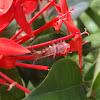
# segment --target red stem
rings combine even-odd
[[[32,60],[32,59],[35,59],[33,58],[33,55],[26,55],[26,56],[15,56],[15,57],[13,57],[15,60]],[[63,56],[67,54],[56,54],[56,56]],[[49,57],[53,57],[53,55],[50,56]],[[20,65],[16,65],[16,66],[20,66]],[[29,68],[29,66],[27,68]],[[35,68],[33,68],[34,70]],[[30,68],[32,68],[30,67]],[[48,57],[47,57],[48,58]],[[18,63],[17,64],[18,64]],[[22,66],[21,67],[22,67]]]
[[[31,91],[25,88],[24,87],[17,83],[15,86],[19,88],[21,90],[29,94]],[[12,83],[16,82],[14,81],[1,72],[0,71],[0,76],[1,76],[9,82]]]
[[[71,35],[70,35],[63,37],[50,41],[39,44],[38,44],[31,46],[25,48],[30,49],[32,49],[33,47],[33,49],[45,46],[50,45],[53,43],[51,42],[57,43],[57,41],[62,41],[60,40],[64,41],[62,40],[67,40],[72,38],[76,35],[73,34]],[[26,55],[24,56],[15,56],[14,59],[17,60],[27,60],[34,59],[34,55]],[[60,55],[59,54],[59,56],[60,56]]]
[[[45,66],[37,65],[30,64],[20,63],[16,62],[16,66],[20,66],[21,67],[34,69],[43,70],[48,70],[49,66]]]
[[[16,43],[21,44],[25,42],[31,38],[32,37],[30,37],[27,35],[24,36],[18,39],[21,40]],[[19,39],[23,38],[22,39],[22,40]]]
[[[80,44],[81,42],[81,45],[78,46],[79,50],[78,48],[79,61],[80,69],[81,75],[83,75],[82,71],[82,41],[79,43],[76,44]],[[61,15],[60,11],[59,13],[59,8],[58,10],[55,4],[55,3],[51,4],[53,5],[57,12],[60,17]],[[85,32],[84,32],[80,34],[79,35],[79,36],[83,34],[88,34],[89,36],[89,34],[85,28]],[[64,19],[63,22],[67,25],[66,21]],[[66,14],[70,12],[68,10],[68,12]],[[70,18],[70,20],[71,20],[71,19]],[[66,27],[67,27],[67,26],[66,25]],[[75,35],[76,35],[76,34],[75,33]]]
[[[14,42],[20,42],[25,39],[29,39],[31,38],[27,35],[23,36],[19,38],[14,40]]]
[[[40,16],[49,6],[53,5],[51,4],[57,0],[53,0],[47,4],[43,9],[40,9],[42,10],[38,12],[29,22],[30,25],[38,16]],[[19,32],[14,35],[11,39],[12,40],[13,40],[24,30],[20,29]]]
[[[52,24],[60,19],[58,18],[60,17],[56,17],[49,22],[38,29],[34,31],[33,32],[34,36],[38,34],[44,30],[54,25]],[[23,43],[29,39],[31,38],[27,35],[24,36],[19,38],[15,40],[13,40],[19,44],[22,44]]]
[[[18,56],[12,57],[16,60],[29,60],[34,59],[34,56],[32,55],[27,55],[23,56]]]
[[[57,43],[58,40],[60,43],[61,39],[63,42],[63,40],[67,40],[72,38],[76,35],[72,34],[64,37],[63,37],[50,41],[39,44],[27,47],[25,48],[30,49],[32,49],[33,47],[33,49],[45,46],[52,44],[52,42]]]
[[[82,59],[79,59],[79,63],[80,67],[79,66],[80,70],[82,76],[83,75],[82,68]]]

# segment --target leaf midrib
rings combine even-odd
[[[72,88],[77,87],[82,85],[82,82],[81,84],[69,87],[70,88],[67,88],[60,90],[48,92],[44,92],[43,94],[43,92],[36,95],[31,96],[31,98],[35,96],[44,95],[45,94],[58,92],[68,90]],[[30,97],[29,96],[29,98],[30,98]]]

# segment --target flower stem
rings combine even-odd
[[[31,91],[25,88],[19,84],[17,83],[15,86],[19,88],[21,90],[29,94]],[[1,76],[9,82],[12,83],[16,82],[14,81],[5,75],[1,72],[0,71],[0,76]]]
[[[18,43],[24,40],[29,39],[31,38],[27,35],[26,35],[24,36],[23,36],[14,40],[14,42],[18,42]]]
[[[34,36],[38,34],[46,29],[51,27],[52,25],[53,27],[53,23],[59,20],[59,17],[56,17],[49,22],[38,29],[34,31],[33,32]],[[27,35],[24,36],[14,40],[16,42],[19,44],[21,44],[28,40],[29,39],[31,38]]]
[[[64,37],[63,37],[50,41],[39,44],[27,47],[25,48],[30,49],[32,49],[33,47],[33,49],[45,46],[50,45],[53,43],[51,42],[57,43],[58,40],[60,43],[61,39],[63,42],[63,40],[67,40],[72,38],[76,35],[72,34]]]
[[[29,60],[34,59],[34,56],[32,55],[27,55],[23,56],[14,56],[13,58],[16,60]]]
[[[57,0],[53,0],[47,4],[43,9],[40,9],[42,10],[38,12],[29,22],[30,25],[38,16],[40,16],[49,6],[53,5],[51,4]],[[11,39],[12,40],[13,40],[24,30],[20,29],[19,32],[14,35]]]
[[[31,38],[32,37],[30,37],[27,35],[24,36],[20,38],[17,38],[20,40],[16,43],[21,44],[25,42]],[[21,41],[21,39],[22,39],[22,40]]]
[[[15,60],[33,60],[34,59],[34,55],[17,56],[13,57]],[[63,56],[67,54],[56,54],[56,56]],[[18,64],[18,62],[16,63],[16,66],[21,66]],[[53,55],[50,56],[49,57],[53,57]],[[29,68],[29,66],[27,68]],[[35,69],[34,67],[33,69]],[[47,57],[48,58],[48,57]],[[22,67],[22,66],[21,67]],[[25,66],[24,66],[25,67]],[[30,67],[31,68],[31,67]]]
[[[30,64],[20,63],[16,62],[16,66],[20,66],[21,67],[34,69],[43,70],[48,70],[49,66],[36,65]]]

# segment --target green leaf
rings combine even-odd
[[[69,8],[74,6],[75,11],[73,11],[72,17],[73,21],[75,19],[83,12],[87,9],[92,1],[93,0],[67,0],[68,2],[68,6]]]
[[[33,24],[32,22],[32,26],[34,30],[35,30],[41,27],[45,24],[46,24],[44,18],[42,14],[41,17],[36,19],[34,22]],[[35,14],[32,14],[32,18],[34,15]]]
[[[92,92],[91,96],[88,100],[100,100],[100,72],[99,72],[93,84],[92,91],[90,93]],[[92,96],[92,99],[91,98]]]
[[[9,86],[6,86],[0,85],[0,94],[1,100],[8,100],[9,97],[9,100],[20,100],[25,97],[25,93],[23,91],[16,87],[14,87],[9,91],[7,91],[8,87]],[[8,69],[10,70],[6,69],[1,69],[0,67],[0,71],[6,75],[13,80],[17,82],[22,85],[21,79],[16,69]]]
[[[95,67],[96,63],[96,61],[95,61],[86,73],[84,77],[84,80],[87,81],[92,80]]]
[[[84,31],[84,27],[85,27],[81,19],[78,17],[77,19],[78,27],[82,33]],[[87,36],[86,34],[84,37],[83,35],[83,38]]]
[[[87,98],[87,100],[98,100],[100,99],[92,98]]]
[[[91,42],[91,46],[94,50],[98,48],[100,48],[100,34],[99,34],[100,32],[96,32],[95,34],[92,34],[83,39],[83,41],[88,41]],[[84,52],[86,52],[86,50],[91,50],[91,48],[86,48],[86,50]],[[87,52],[88,52],[88,51]]]
[[[90,51],[91,46],[91,42],[89,40],[89,42],[83,45],[83,54],[84,56],[88,55],[88,54]]]
[[[82,86],[82,79],[81,74],[79,68],[77,64],[71,60],[67,59],[63,58],[65,59],[62,59],[58,61],[53,65],[44,81],[28,95],[27,100],[34,100],[32,99],[37,100],[86,100],[85,93],[85,92]]]
[[[95,89],[95,93],[97,89],[98,90],[99,88],[99,92],[100,94],[100,83],[99,85],[100,81],[100,51],[98,57],[97,61],[94,72],[92,83],[90,88],[87,94],[87,97],[90,97],[93,89],[94,91]]]
[[[90,7],[93,8],[100,16],[100,0],[95,0],[91,3]]]
[[[22,78],[23,78],[27,86],[27,84],[29,80],[34,84],[32,85],[37,86],[42,82],[40,81],[44,81],[43,80],[46,76],[48,72],[49,71],[44,71],[31,69],[27,69],[18,67],[20,73]],[[55,33],[54,31],[53,33],[51,33],[41,36],[37,37],[30,45],[33,45],[41,43],[55,39],[63,36],[63,35]],[[54,57],[56,58],[54,60],[53,57],[46,58],[37,60],[35,63],[35,65],[43,65],[51,67],[53,63],[62,58],[64,57],[62,56],[58,57]],[[33,63],[33,60],[30,61],[29,59],[28,63]],[[40,47],[39,50],[41,49]],[[24,73],[26,74],[23,74]]]
[[[100,100],[100,69],[99,72],[94,82],[92,90],[94,90],[95,94],[95,99]],[[99,65],[98,67],[100,67]],[[99,63],[100,63],[100,62],[99,61]]]
[[[100,91],[99,87],[100,89],[100,72],[99,72],[94,82],[93,86],[93,90],[97,90],[96,91],[99,89]]]
[[[15,34],[16,30],[16,21],[14,20],[9,24],[10,25],[6,27],[6,28],[2,33],[1,35],[0,33],[0,37],[3,37],[10,38]]]
[[[93,19],[98,26],[99,28],[100,26],[100,15],[93,10],[92,8],[88,8],[86,11],[86,12],[88,15],[89,16]]]
[[[33,45],[41,43],[55,39],[65,36],[61,34],[57,34],[56,32],[51,32],[53,33],[49,33],[45,35],[37,37],[30,45]]]
[[[71,7],[72,9],[73,5],[75,10],[74,12],[73,10],[71,15],[73,20],[77,19],[81,13],[85,11],[88,7],[92,1],[93,0],[67,0],[69,9]],[[58,16],[58,15],[55,9],[53,7],[49,12],[49,16],[48,20],[50,20],[55,17]],[[62,24],[61,31],[63,31],[66,35],[67,31],[66,33],[66,28],[64,24]]]
[[[72,19],[74,20],[75,19],[83,12],[87,9],[92,0],[67,0],[69,9],[71,7],[72,8],[74,6],[75,11],[72,11],[73,15],[72,13]],[[55,8],[51,9],[49,16],[51,18],[52,18],[58,15],[55,9],[53,9]]]

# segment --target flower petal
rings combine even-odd
[[[76,37],[78,37],[76,41],[77,46],[78,50],[79,59],[80,69],[82,75],[82,37],[79,33],[78,36]]]
[[[58,23],[54,23],[53,25],[55,29],[57,31],[57,35],[58,34],[61,26],[63,22],[60,18],[57,22]]]
[[[13,0],[0,0],[0,16],[6,13],[10,8],[13,2]]]
[[[25,15],[27,15],[33,13],[37,8],[37,6],[38,0],[25,0],[25,2],[23,4],[24,11]]]
[[[82,37],[79,33],[78,36],[77,36],[74,38],[75,40],[76,41],[72,40],[68,42],[70,45],[70,51],[74,51],[72,52],[78,51],[79,59],[80,71],[82,75]],[[77,38],[76,39],[76,37],[77,37]]]
[[[7,27],[12,20],[13,18],[13,10],[14,12],[13,8],[13,4],[12,7],[4,14],[0,16],[0,34],[2,30]]]
[[[31,53],[30,52],[29,50],[14,42],[6,38],[0,38],[0,55],[18,55],[27,53]]]
[[[71,20],[67,18],[68,19],[64,20],[64,24],[65,22],[67,29],[69,35],[71,31],[72,34],[74,34],[80,33],[80,31],[74,24],[72,20],[71,22]]]
[[[15,67],[15,62],[16,62],[12,57],[8,57],[4,56],[0,59],[0,67],[6,69],[10,69]]]
[[[77,47],[76,41],[72,40],[68,42],[70,45],[70,51],[75,52],[78,50]]]
[[[23,30],[25,32],[31,37],[34,37],[31,26],[30,25],[26,20],[22,7],[20,4],[20,2],[17,2],[16,5],[15,9],[14,16],[17,22]]]
[[[59,0],[61,9],[62,14],[65,14],[68,10],[68,8],[66,0]]]

